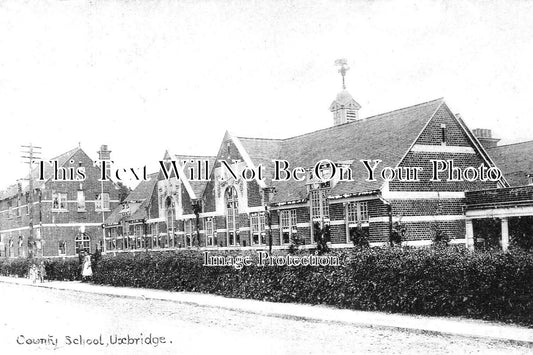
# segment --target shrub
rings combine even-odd
[[[448,247],[419,249],[385,248],[366,249],[359,251],[334,251],[329,254],[338,256],[345,261],[339,266],[311,266],[289,267],[271,266],[261,267],[254,264],[238,270],[232,266],[218,267],[203,266],[203,253],[195,251],[126,253],[115,257],[104,256],[94,277],[96,283],[120,286],[144,287],[169,290],[211,293],[230,297],[247,298],[279,302],[297,302],[315,304],[325,304],[351,309],[408,313],[441,316],[460,316],[520,323],[533,326],[533,255],[522,252],[503,253],[499,252],[470,252],[464,249]],[[217,250],[216,255],[257,257],[252,251],[223,253]]]

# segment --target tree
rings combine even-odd
[[[120,203],[124,202],[124,201],[131,192],[132,191],[129,187],[125,185],[120,181],[119,182],[118,180],[117,185],[119,188],[118,196],[119,198]]]

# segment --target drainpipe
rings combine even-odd
[[[393,225],[392,216],[392,206],[390,202],[382,197],[381,195],[378,195],[378,197],[387,207],[387,211],[389,222],[389,242],[392,247],[392,240],[391,242],[390,237],[392,234],[392,229]]]
[[[199,215],[201,211],[201,200],[195,200],[193,203],[193,211],[195,215],[196,223],[196,231],[197,247],[200,248],[200,231],[199,227],[200,221]]]

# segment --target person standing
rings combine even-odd
[[[82,282],[85,282],[89,280],[92,276],[93,275],[91,263],[91,258],[90,254],[84,252],[84,256],[82,270]]]
[[[40,265],[39,263],[38,274],[38,278],[40,283],[43,283],[45,279],[46,275],[46,270],[44,260],[41,260]]]

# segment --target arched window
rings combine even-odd
[[[85,233],[81,233],[76,237],[75,242],[76,253],[78,253],[83,250],[89,253],[90,251],[90,237]]]
[[[170,247],[174,247],[175,245],[175,240],[174,236],[175,228],[174,230],[175,222],[175,206],[173,201],[171,197],[167,197],[166,202],[165,200],[166,213],[167,235],[168,245]],[[161,245],[161,247],[166,247],[167,245]]]
[[[225,196],[226,208],[227,242],[227,246],[235,246],[240,245],[240,239],[238,233],[238,198],[236,189],[232,185],[226,189]]]

